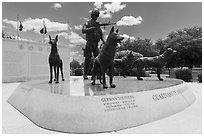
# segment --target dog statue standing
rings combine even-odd
[[[114,27],[112,27],[108,36],[107,40],[103,46],[99,54],[94,60],[93,66],[92,73],[93,80],[92,85],[95,85],[96,75],[98,75],[97,71],[98,72],[99,70],[101,75],[99,77],[103,76],[103,88],[108,88],[107,84],[106,86],[106,81],[105,74],[107,71],[108,68],[110,75],[109,73],[110,81],[110,86],[111,88],[115,88],[116,86],[117,85],[113,84],[113,74],[114,62],[113,62],[116,50],[116,48],[117,44],[123,40],[125,38],[118,34],[118,28],[115,33],[114,31]]]
[[[133,62],[137,59],[141,57],[143,57],[143,55],[137,52],[136,52],[129,50],[121,50],[123,51],[116,52],[116,54],[114,60],[114,67],[115,67],[120,70],[121,73],[124,78],[126,78],[126,74],[128,70],[129,71],[131,67],[132,63]]]
[[[52,70],[54,69],[54,73],[55,77],[54,81],[57,83],[59,83],[59,67],[61,71],[62,81],[64,81],[63,70],[63,64],[62,60],[59,55],[57,47],[58,35],[56,35],[55,39],[52,39],[50,35],[49,36],[49,43],[51,46],[51,51],[49,57],[50,74],[50,79],[49,83],[52,83],[53,76],[52,72],[53,74]]]
[[[160,81],[164,80],[160,77],[160,75],[162,71],[162,69],[170,58],[173,57],[171,56],[177,52],[171,48],[168,48],[164,53],[158,56],[152,57],[143,57],[139,58],[135,61],[134,62],[132,68],[137,68],[137,79],[139,80],[143,80],[140,75],[141,75],[141,73],[142,69],[146,66],[154,67],[157,68],[157,76]]]

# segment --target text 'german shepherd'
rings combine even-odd
[[[93,80],[92,85],[95,85],[96,75],[99,75],[99,77],[103,76],[103,88],[108,88],[108,85],[107,87],[106,82],[105,73],[109,70],[110,83],[110,87],[113,88],[117,87],[115,86],[117,85],[113,84],[113,72],[114,64],[113,62],[116,50],[117,43],[121,42],[124,38],[118,34],[118,28],[115,33],[114,31],[114,27],[112,27],[108,36],[107,40],[103,46],[99,54],[94,60],[92,72],[92,76]],[[99,74],[96,72],[100,72]]]
[[[162,69],[170,58],[173,57],[171,56],[177,52],[178,51],[173,50],[172,48],[168,48],[164,53],[158,56],[152,57],[143,57],[139,58],[135,61],[134,62],[132,67],[137,68],[137,79],[140,80],[144,80],[140,77],[142,69],[146,66],[154,67],[157,68],[157,76],[160,81],[164,80],[160,77],[160,75],[162,71]]]

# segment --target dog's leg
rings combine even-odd
[[[97,63],[95,59],[93,63],[92,74],[92,85],[95,85],[96,76],[97,68],[97,64],[95,63]]]
[[[102,72],[100,67],[100,72],[99,77],[100,83],[103,84],[102,77]]]
[[[57,68],[56,77],[56,83],[59,83],[59,66],[55,67]]]
[[[126,68],[127,67],[123,66],[122,65],[121,72],[124,78],[126,78]]]
[[[56,66],[53,66],[54,70],[54,81],[56,81]]]
[[[101,84],[103,84],[102,77],[101,73],[99,79]]]
[[[140,74],[144,66],[143,65],[140,59],[136,59],[138,60],[134,61],[131,67],[131,69],[134,68],[136,68],[136,76],[138,80],[142,80],[144,79],[139,76],[142,74]]]
[[[163,78],[160,77],[161,71],[162,73],[162,68],[157,68],[157,76],[160,81],[163,81]]]
[[[61,59],[60,69],[62,78],[62,81],[66,80],[64,79],[63,70],[63,63]]]
[[[92,74],[92,85],[95,85],[95,82],[96,78],[94,74]]]
[[[142,80],[144,79],[140,77],[142,70],[142,68],[137,68],[137,72],[136,75],[138,80]]]
[[[105,76],[107,69],[103,67],[102,66],[101,71],[103,78],[103,88],[105,89],[109,88],[108,87],[106,83],[106,77]]]
[[[110,66],[109,68],[109,72],[110,82],[110,86],[111,88],[115,88],[116,86],[117,85],[113,84],[113,66]]]
[[[109,87],[106,85],[106,81],[105,72],[103,72],[103,88],[106,89]]]
[[[110,86],[111,88],[115,88],[116,86],[117,85],[113,84],[113,75],[110,75]]]
[[[52,77],[53,79],[52,75],[53,77],[52,72],[52,66],[50,64],[50,79],[49,83],[52,83]]]

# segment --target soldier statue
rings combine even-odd
[[[99,51],[98,44],[100,40],[101,40],[103,44],[105,43],[103,37],[103,33],[100,27],[99,22],[97,22],[97,20],[99,16],[100,12],[97,10],[93,10],[91,13],[91,19],[84,24],[82,29],[82,33],[86,35],[86,42],[87,40],[86,46],[84,50],[84,55],[85,59],[84,66],[84,76],[83,74],[84,79],[88,79],[87,75],[89,70],[92,56],[92,52],[95,58],[99,53]]]

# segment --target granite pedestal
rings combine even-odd
[[[47,80],[38,80],[22,83],[18,87],[13,93],[8,100],[9,103],[34,123],[40,127],[55,131],[71,133],[94,133],[115,131],[137,126],[157,120],[173,115],[183,110],[192,104],[195,100],[195,96],[187,87],[183,81],[175,79],[164,78],[164,81],[160,81],[155,77],[146,77],[143,81],[139,81],[134,77],[122,78],[124,77],[114,77],[114,81],[116,85],[116,88],[103,89],[102,85],[97,82],[95,86],[91,86],[91,80],[85,80],[81,77],[72,77],[68,80],[62,81],[58,84],[53,83],[49,85]]]

